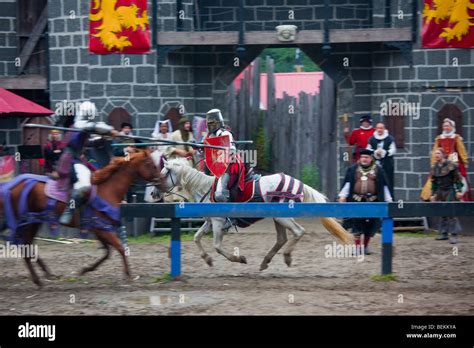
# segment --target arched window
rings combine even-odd
[[[174,107],[171,107],[167,112],[164,118],[164,120],[168,120],[167,119],[171,120],[173,130],[175,130],[179,129],[179,121],[182,116],[179,111],[178,108]]]
[[[449,118],[453,120],[456,124],[456,133],[462,136],[462,131],[463,119],[461,110],[454,104],[445,104],[438,113],[438,134],[442,134],[442,125],[443,121],[445,118]]]
[[[127,110],[122,107],[117,107],[112,110],[108,116],[108,123],[113,126],[116,130],[121,130],[121,124],[125,122],[130,123],[133,127],[137,126],[131,122],[131,116]]]

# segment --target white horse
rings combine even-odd
[[[166,162],[160,174],[167,179],[165,185],[170,191],[174,187],[179,186],[189,193],[195,202],[210,202],[210,190],[215,180],[215,176],[209,176],[189,166],[181,159],[173,159]],[[289,242],[283,254],[285,263],[290,267],[292,259],[291,254],[297,243],[305,232],[304,228],[300,225],[292,218],[273,218],[277,234],[277,239],[276,243],[267,254],[264,258],[260,266],[260,270],[266,269],[274,256],[288,240],[287,238],[286,229],[292,231],[293,237]],[[195,233],[194,240],[201,253],[201,256],[209,266],[212,266],[212,259],[202,246],[201,239],[203,235],[212,229],[214,247],[217,252],[233,262],[247,263],[245,257],[231,254],[223,249],[222,244],[224,232],[223,228],[226,223],[226,218],[212,217],[214,218],[205,218],[205,222],[201,228]],[[320,218],[325,228],[345,244],[349,244],[353,238],[334,218]],[[262,196],[265,197],[267,192],[276,190],[280,180],[280,175],[275,174],[260,177],[260,185]],[[327,200],[325,196],[311,187],[304,185],[303,192],[303,202],[314,202],[325,203]]]

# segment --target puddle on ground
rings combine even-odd
[[[160,292],[158,293],[154,292],[152,293],[141,293],[122,297],[118,302],[124,305],[132,305],[158,307],[172,307],[189,306],[207,304],[213,303],[219,300],[218,295],[200,292],[187,292],[183,293],[175,292]]]

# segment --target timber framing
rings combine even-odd
[[[23,75],[16,77],[0,77],[0,87],[6,89],[38,89],[43,90],[47,89],[47,78],[43,76],[39,75]]]
[[[188,46],[211,45],[235,45],[239,44],[239,31],[196,31],[194,32],[158,32],[158,45],[177,45]],[[399,41],[412,41],[412,32],[411,28],[377,28],[375,29],[334,29],[330,31],[330,43],[353,43]],[[282,42],[278,40],[276,31],[263,31],[245,32],[245,45],[284,45],[307,44],[324,44],[324,30],[302,30],[297,33],[296,40],[289,42]]]

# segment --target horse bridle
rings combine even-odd
[[[165,177],[166,179],[169,175],[170,176],[172,187],[163,193],[164,194],[162,195],[167,197],[172,195],[176,195],[182,198],[186,201],[188,201],[188,199],[184,196],[178,193],[174,192],[172,192],[177,186],[178,185],[174,182],[173,175],[170,175],[171,171],[168,167],[167,169],[168,171]]]
[[[171,169],[167,168],[168,172],[165,176],[165,178],[168,177],[169,174],[170,176],[171,182],[173,186],[170,189],[163,193],[164,195],[168,195],[169,196],[173,194],[179,196],[187,201],[187,198],[180,194],[171,191],[175,188],[176,188],[177,184],[174,182],[173,175],[170,175]],[[207,193],[202,197],[200,202],[204,202],[203,201],[205,198],[210,192],[212,188],[212,186]],[[192,179],[197,175],[199,174],[199,170],[187,181],[188,182]],[[195,167],[201,162],[204,160],[202,159],[196,163],[193,167],[195,170],[196,168]]]

